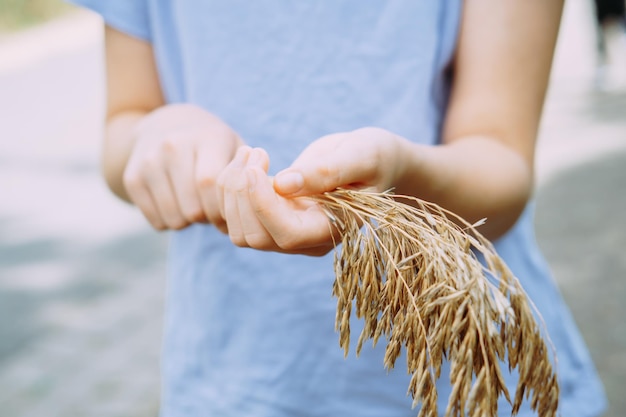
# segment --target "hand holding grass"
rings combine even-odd
[[[353,312],[366,322],[356,347],[358,354],[368,338],[375,343],[382,337],[387,340],[384,366],[393,367],[403,348],[407,354],[407,368],[412,377],[408,390],[416,404],[421,403],[420,416],[437,415],[437,395],[436,384],[444,358],[450,361],[452,391],[445,414],[449,416],[473,416],[496,415],[498,398],[504,395],[517,413],[525,397],[529,398],[531,407],[546,416],[554,416],[558,406],[559,387],[548,347],[533,314],[533,307],[517,279],[498,256],[489,241],[464,219],[436,205],[414,197],[381,192],[385,188],[401,182],[411,165],[405,158],[411,155],[406,141],[379,129],[363,129],[350,133],[327,136],[311,144],[288,169],[278,174],[273,182],[267,177],[268,155],[262,150],[243,147],[220,177],[223,213],[233,242],[239,245],[290,253],[324,254],[337,243],[342,244],[335,258],[335,281],[332,292],[338,299],[336,323],[341,345],[347,355],[350,344],[350,318]],[[510,394],[499,364],[504,361],[520,375],[515,395]],[[486,264],[479,263],[476,253],[482,254]]]

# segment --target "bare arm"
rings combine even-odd
[[[297,204],[297,197],[320,193],[349,185],[375,188],[380,191],[394,187],[397,193],[411,195],[435,202],[471,221],[489,218],[480,231],[492,240],[507,232],[517,220],[532,192],[535,142],[562,10],[562,0],[473,0],[465,2],[459,43],[455,61],[455,77],[449,110],[443,131],[442,146],[429,146],[416,144],[383,129],[367,128],[325,136],[310,144],[289,168],[277,174],[271,186],[266,175],[267,155],[258,150],[243,150],[236,159],[231,170],[227,167],[220,181],[220,193],[228,206],[237,208],[229,213],[228,224],[232,241],[241,246],[292,253],[323,254],[333,246],[326,218],[314,207]]]
[[[501,236],[514,224],[532,193],[535,143],[557,35],[562,7],[562,0],[528,0],[522,1],[472,0],[465,3],[459,43],[455,61],[455,75],[449,110],[444,126],[442,147],[415,144],[382,129],[368,128],[321,138],[307,149],[289,169],[277,175],[274,182],[276,191],[285,196],[306,195],[334,189],[338,186],[350,184],[372,186],[380,190],[395,187],[396,192],[415,196],[438,203],[470,221],[489,218],[480,231],[492,239]]]
[[[187,104],[165,104],[151,45],[107,26],[105,33],[107,73],[107,116],[105,140],[102,155],[103,173],[111,190],[121,198],[138,206],[155,229],[179,229],[196,222],[210,222],[226,233],[226,226],[217,203],[215,182],[218,175],[231,159],[242,142],[238,135],[217,117],[199,107]]]
[[[491,237],[497,237],[505,232],[513,225],[529,199],[533,188],[535,144],[562,10],[562,1],[556,0],[499,1],[489,0],[473,0],[465,3],[459,44],[455,62],[455,76],[450,105],[443,132],[444,146],[429,149],[431,156],[427,163],[432,171],[430,184],[417,184],[421,190],[428,190],[425,196],[461,214],[472,221],[485,217],[489,219],[483,231]]]
[[[156,69],[152,48],[150,44],[127,35],[106,25],[105,30],[105,42],[107,98],[105,139],[102,152],[102,165],[104,177],[112,191],[121,198],[130,202],[128,195],[123,184],[123,174],[136,140],[135,130],[138,124],[145,115],[165,104]]]

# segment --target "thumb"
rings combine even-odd
[[[341,163],[330,163],[329,160],[332,159],[327,157],[325,163],[320,167],[317,163],[312,166],[302,165],[293,166],[278,173],[274,178],[274,188],[277,193],[283,196],[294,197],[320,194],[325,192],[334,190],[339,187],[348,186],[358,180],[349,176],[350,170],[343,169]]]
[[[296,197],[321,194],[341,187],[358,186],[370,184],[375,180],[380,170],[378,163],[379,158],[373,157],[375,148],[370,145],[363,152],[364,144],[371,142],[350,133],[340,133],[326,136],[314,142],[302,152],[290,167],[276,174],[274,181],[274,188],[277,193],[286,197]]]
[[[285,196],[291,196],[301,194],[304,190],[304,183],[305,183],[303,174],[298,170],[293,168],[289,168],[282,171],[275,175],[273,183],[275,191],[279,194]]]

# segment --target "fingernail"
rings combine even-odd
[[[237,162],[243,161],[248,158],[248,156],[250,151],[250,147],[246,146],[242,146],[238,148],[234,158]]]
[[[299,191],[303,188],[304,184],[304,178],[299,172],[288,171],[279,173],[275,176],[274,181],[275,190],[284,195],[293,194]]]
[[[251,150],[248,160],[248,164],[253,165],[257,165],[261,164],[262,160],[262,157],[261,150],[257,148],[255,148]]]

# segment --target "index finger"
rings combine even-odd
[[[321,246],[332,243],[331,227],[327,217],[317,204],[303,199],[286,199],[276,194],[272,186],[271,181],[259,167],[248,167],[246,174],[248,175],[250,203],[253,210],[259,220],[280,248],[288,251],[292,251]]]

